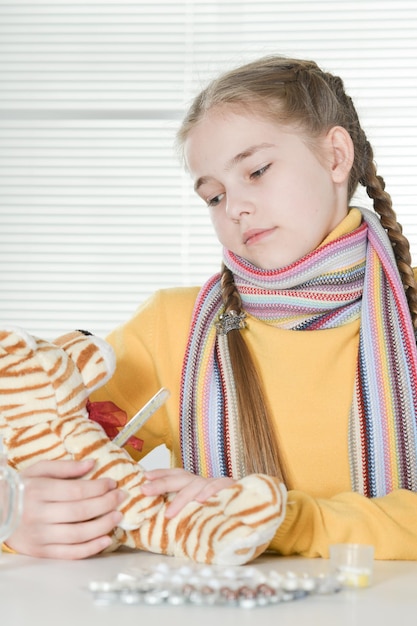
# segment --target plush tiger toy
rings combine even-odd
[[[77,331],[64,336],[52,343],[32,336],[18,328],[0,329],[0,434],[3,438],[10,465],[20,470],[41,459],[72,459],[94,458],[97,463],[88,478],[111,476],[129,495],[119,508],[125,516],[113,533],[111,551],[122,545],[162,554],[185,557],[197,562],[237,565],[249,562],[264,551],[284,517],[287,491],[276,479],[260,474],[252,474],[224,489],[204,503],[191,502],[171,520],[164,516],[170,496],[149,497],[142,494],[141,486],[145,480],[143,468],[132,459],[125,450],[112,443],[100,425],[88,418],[87,404],[89,394],[107,381],[114,372],[114,354],[108,343]]]

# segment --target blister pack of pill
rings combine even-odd
[[[331,594],[340,590],[341,586],[337,579],[330,574],[315,576],[305,573],[301,574],[290,571],[282,573],[272,569],[266,572],[252,566],[221,568],[217,566],[195,566],[191,565],[171,566],[165,563],[159,563],[151,568],[143,569],[137,568],[121,572],[112,580],[100,581],[90,581],[89,588],[96,604],[155,605],[167,604],[171,606],[193,605],[198,606],[231,606],[249,609],[277,604],[301,599],[313,594]]]

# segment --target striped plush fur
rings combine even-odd
[[[189,558],[197,562],[227,564],[243,564],[255,558],[265,550],[284,516],[286,500],[286,489],[274,479],[264,475],[250,475],[221,491],[204,503],[190,502],[175,518],[168,520],[164,516],[169,498],[143,496],[141,486],[145,480],[143,469],[123,450],[110,441],[101,426],[88,418],[87,403],[89,394],[110,379],[114,368],[114,356],[109,345],[100,339],[77,332],[71,333],[52,343],[34,337],[18,328],[0,330],[0,434],[3,438],[10,464],[20,470],[41,459],[71,459],[96,458],[96,465],[88,478],[111,476],[129,495],[120,507],[124,515],[122,522],[113,532],[112,551],[121,545],[153,552]]]

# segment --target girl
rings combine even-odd
[[[376,558],[416,559],[417,553],[417,354],[414,330],[417,326],[417,294],[408,245],[374,164],[372,149],[361,127],[351,99],[345,93],[341,79],[323,71],[313,62],[270,56],[231,71],[211,83],[195,100],[178,133],[179,143],[196,191],[208,207],[215,231],[224,248],[222,270],[202,287],[159,291],[141,307],[136,316],[108,337],[118,356],[116,375],[93,399],[110,399],[132,415],[162,385],[170,388],[171,398],[138,434],[145,441],[142,456],[163,442],[170,449],[173,469],[150,471],[147,494],[178,492],[169,514],[173,515],[191,498],[203,500],[227,483],[249,472],[264,472],[281,477],[289,491],[286,517],[269,547],[277,553],[327,557],[330,543],[347,542],[374,543]],[[44,515],[25,514],[20,528],[9,541],[10,547],[25,553],[76,559],[100,551],[106,544],[105,533],[117,519],[118,492],[108,483],[88,488],[81,480],[64,480],[84,475],[85,466],[52,463],[35,465],[28,473],[27,497],[38,505],[48,501]],[[376,212],[349,207],[358,183],[365,187]]]

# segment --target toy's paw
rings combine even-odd
[[[190,503],[183,510],[177,528],[174,545],[174,555],[187,557],[198,562],[228,565],[241,565],[254,559],[265,551],[285,516],[287,492],[284,485],[272,478],[264,475],[253,474],[222,490],[203,504]]]
[[[243,536],[236,535],[230,541],[223,541],[221,546],[216,550],[211,562],[212,564],[232,566],[246,564],[258,557],[266,550],[273,536],[273,533],[260,533],[248,527],[242,527],[239,532]]]
[[[233,529],[222,537],[214,551],[212,563],[224,565],[240,565],[250,562],[262,554],[268,547],[285,516],[287,496],[287,492],[284,485],[269,477],[261,475],[249,475],[237,483],[241,490],[237,497],[230,500],[229,504],[225,507],[224,514],[236,520],[242,519],[242,525]]]

